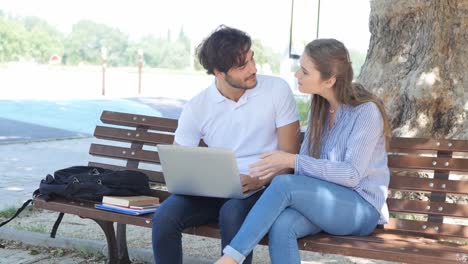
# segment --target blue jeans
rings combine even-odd
[[[269,249],[272,263],[300,263],[300,256],[296,239],[323,231],[335,235],[367,235],[373,232],[380,217],[379,212],[356,192],[346,187],[311,177],[298,175],[280,175],[275,178],[252,209],[238,233],[232,240],[229,246],[222,251],[241,263],[263,237],[269,232]]]
[[[222,248],[228,245],[239,229],[248,213],[257,200],[261,196],[262,190],[245,199],[229,199],[202,197],[181,195],[172,195],[162,203],[153,217],[152,230],[152,240],[154,259],[157,264],[173,264],[182,263],[182,231],[187,228],[208,224],[219,223],[221,236]],[[250,254],[245,263],[251,263],[252,256]]]

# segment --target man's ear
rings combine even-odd
[[[225,73],[220,71],[216,69],[214,69],[213,72],[215,77],[220,78],[224,78],[225,74]]]

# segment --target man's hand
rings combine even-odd
[[[269,181],[268,179],[261,179],[257,177],[252,177],[248,175],[242,174],[241,175],[240,174],[243,191],[245,193],[251,191],[253,191],[261,188],[266,185]]]

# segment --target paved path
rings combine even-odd
[[[86,165],[89,160],[97,160],[88,154],[90,144],[97,140],[92,137],[92,131],[99,120],[99,116],[102,110],[108,110],[129,112],[173,118],[178,118],[184,101],[164,98],[130,98],[122,99],[58,100],[54,101],[42,100],[0,100],[0,211],[9,208],[17,208],[25,201],[31,198],[33,191],[38,188],[40,180],[48,174],[65,167],[76,165]],[[73,247],[77,248],[94,245],[89,240],[83,241],[76,239],[69,241],[48,238],[46,234],[39,234],[26,231],[10,230],[8,225],[0,229],[0,239],[11,239],[28,244],[58,247]],[[0,245],[0,263],[40,263],[85,263],[85,259],[74,256],[55,257],[45,253],[33,254],[27,250],[6,248]],[[139,258],[151,263],[151,252],[140,252]],[[93,248],[102,249],[106,246],[103,242]],[[202,263],[200,259],[191,261],[193,263]]]
[[[0,143],[26,142],[51,139],[78,138],[92,135],[95,127],[100,122],[99,118],[103,110],[123,112],[129,112],[139,114],[155,116],[161,116],[169,118],[178,118],[182,107],[185,101],[176,99],[158,98],[130,98],[126,99],[100,99],[48,100],[0,100]]]

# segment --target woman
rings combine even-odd
[[[363,236],[371,234],[376,226],[388,222],[388,210],[386,202],[389,179],[386,148],[389,140],[390,131],[384,107],[381,101],[358,84],[352,83],[353,73],[348,51],[342,43],[334,39],[317,39],[307,45],[300,61],[301,67],[295,74],[301,92],[311,94],[311,111],[309,117],[309,123],[299,155],[277,151],[264,154],[259,162],[251,165],[251,177],[267,177],[285,168],[295,168],[295,174],[276,176],[252,209],[241,228],[230,244],[224,248],[222,257],[215,263],[241,263],[265,234],[269,233],[269,247],[272,263],[301,263],[297,242],[298,238],[323,231],[335,235],[354,235]]]

